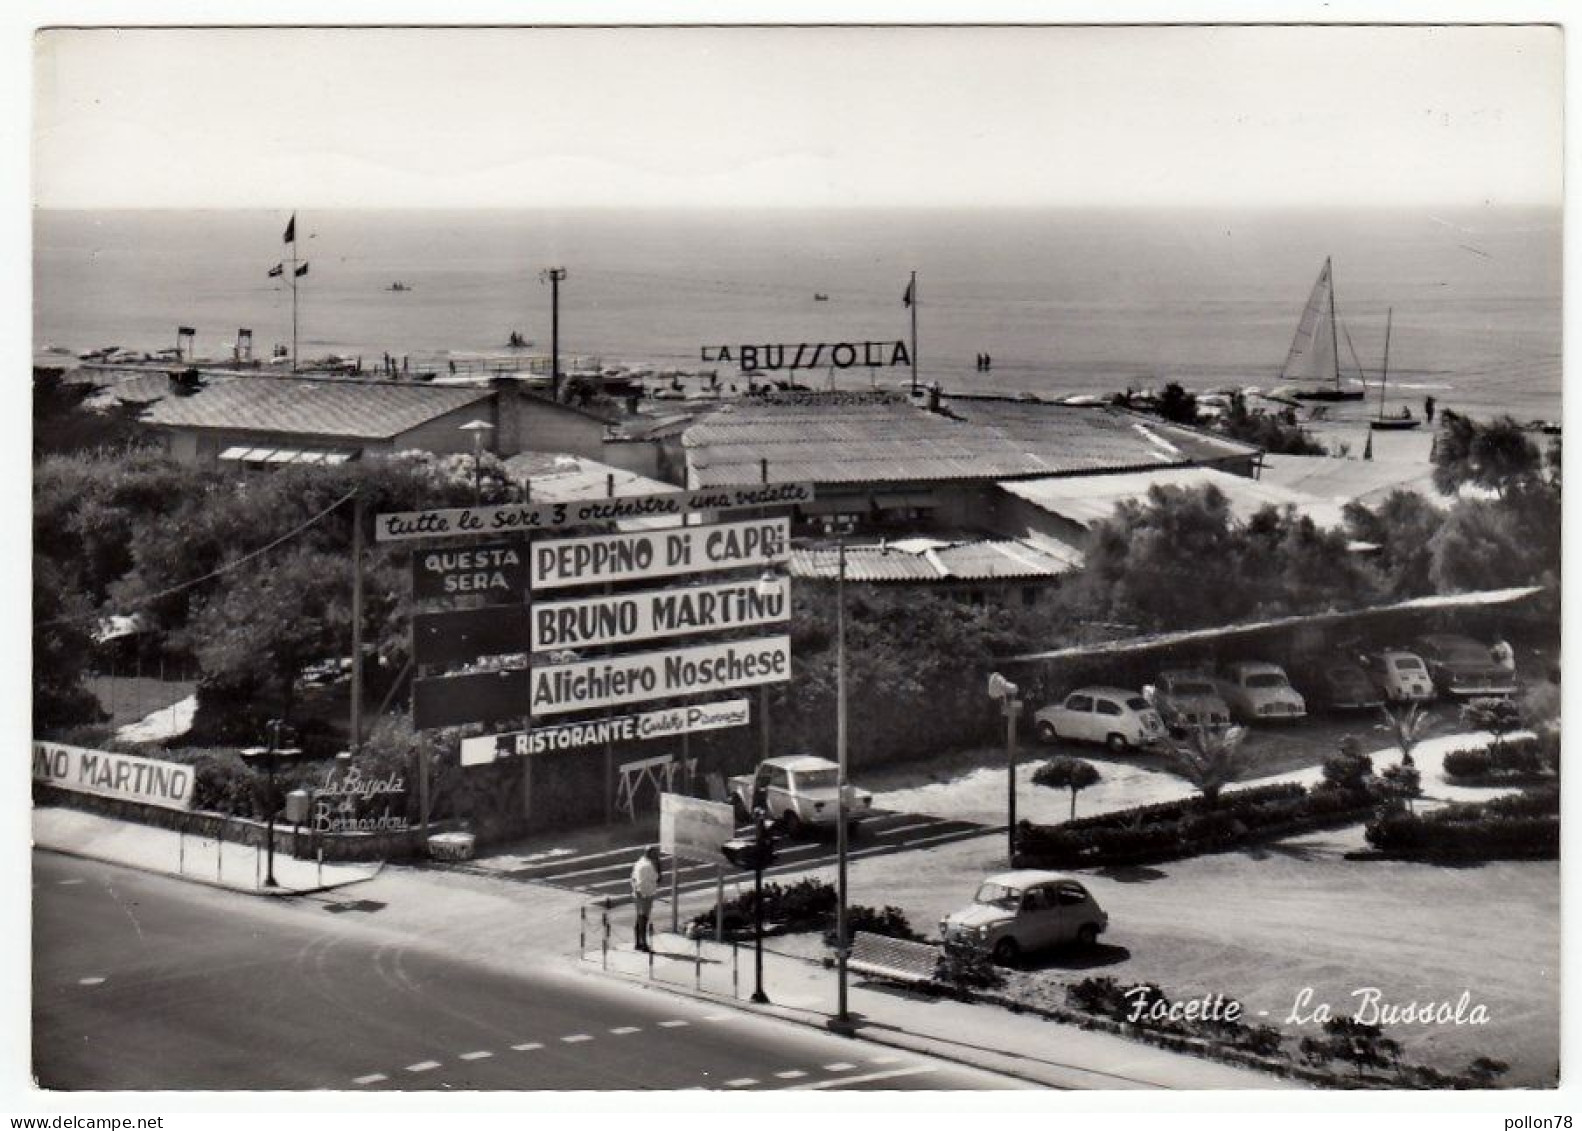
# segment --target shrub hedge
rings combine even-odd
[[[1539,780],[1546,776],[1546,772],[1558,767],[1559,753],[1559,740],[1557,732],[1546,732],[1539,736],[1520,738],[1484,747],[1451,751],[1444,757],[1444,769],[1447,776],[1463,781],[1484,782],[1526,782]]]
[[[1555,785],[1530,792],[1498,798],[1479,804],[1454,804],[1422,815],[1392,807],[1367,825],[1367,842],[1383,853],[1414,858],[1470,860],[1509,859],[1558,859],[1560,839],[1559,790]]]
[[[1208,808],[1197,798],[1138,807],[1054,825],[1019,824],[1017,835],[1017,860],[1022,865],[1064,868],[1159,861],[1198,853],[1228,850],[1253,841],[1362,818],[1373,809],[1374,801],[1365,790],[1324,786],[1311,790],[1293,782],[1223,793],[1216,807]]]

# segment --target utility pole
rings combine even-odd
[[[558,295],[559,283],[567,277],[567,270],[562,267],[552,267],[541,272],[541,282],[546,280],[550,283],[552,292],[551,359],[552,396],[558,401],[560,396],[560,367],[559,362]]]
[[[350,698],[350,750],[354,755],[360,750],[362,717],[363,673],[362,617],[363,605],[363,497],[359,489],[353,497],[352,567],[352,598],[351,621],[352,660]]]

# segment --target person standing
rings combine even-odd
[[[657,847],[649,846],[634,864],[631,876],[632,893],[636,916],[634,927],[636,950],[648,952],[651,911],[659,882],[658,858],[659,852]]]
[[[1433,423],[1436,407],[1436,399],[1431,395],[1427,395],[1424,401],[1424,410],[1427,421],[1431,424]]]
[[[1504,672],[1508,674],[1514,673],[1516,668],[1514,650],[1508,642],[1502,638],[1495,641],[1491,649],[1491,661]]]

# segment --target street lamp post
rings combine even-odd
[[[258,747],[242,750],[242,759],[250,766],[262,769],[266,776],[266,870],[265,887],[278,887],[274,873],[275,776],[279,759],[283,757],[295,758],[301,754],[301,750],[294,748],[284,749],[280,747],[280,733],[285,727],[284,720],[276,719],[267,723],[270,739],[268,748]]]
[[[763,902],[763,873],[767,852],[765,814],[762,806],[755,808],[753,813],[755,834],[754,851],[755,894],[754,900],[755,970],[755,988],[751,998],[754,1003],[768,1004],[769,1000],[763,989],[763,951],[764,929]]]
[[[479,419],[460,426],[460,430],[471,434],[474,455],[473,470],[474,499],[475,505],[481,505],[481,458],[484,436],[493,430],[494,426],[487,421]]]
[[[1000,702],[1006,719],[1007,765],[1007,850],[1008,868],[1016,867],[1016,726],[1021,707],[1017,686],[1006,679],[998,673],[991,673],[988,683],[988,692],[990,697]]]
[[[846,553],[844,531],[837,540],[837,756],[838,772],[837,791],[837,972],[838,988],[837,1013],[830,1027],[849,1030],[851,1024],[848,1009],[848,962],[849,952],[848,919],[848,724],[846,626],[844,589],[846,576]]]

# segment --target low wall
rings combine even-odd
[[[176,810],[72,791],[35,783],[32,796],[35,804],[71,808],[129,822],[178,831],[191,836],[222,840],[227,843],[263,847],[266,841],[267,825],[262,822],[213,812]],[[277,821],[275,828],[275,851],[310,860],[322,849],[324,861],[351,862],[409,859],[423,855],[421,830],[415,827],[407,830],[361,833],[317,834]],[[429,827],[430,834],[455,829],[455,822],[432,822]]]

